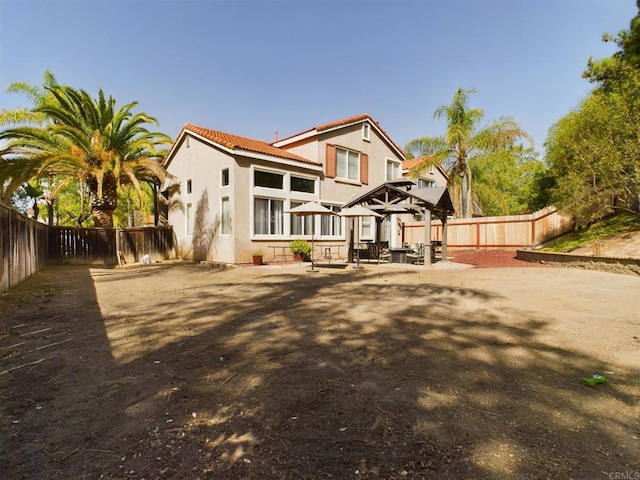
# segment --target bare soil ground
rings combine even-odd
[[[640,470],[640,277],[564,268],[522,268],[511,253],[514,268],[408,269],[367,265],[363,271],[326,269],[311,275],[303,268],[242,268],[219,270],[198,265],[152,265],[129,270],[106,270],[71,267],[46,269],[0,298],[0,473],[1,478],[258,479],[633,478]],[[580,380],[595,373],[606,375],[609,383],[589,388]]]

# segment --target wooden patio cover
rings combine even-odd
[[[454,209],[447,187],[436,187],[417,189],[412,181],[404,179],[386,182],[344,205],[343,209],[359,205],[364,205],[368,208],[380,214],[384,215],[409,213],[413,214],[422,213],[425,224],[425,245],[431,245],[431,215],[436,215],[443,223],[442,246],[442,262],[447,260],[446,240],[447,222],[447,216],[454,214]],[[425,254],[425,265],[430,265],[430,255]]]

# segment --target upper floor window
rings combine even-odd
[[[192,194],[192,181],[193,180],[190,179],[186,180],[186,194]]]
[[[353,151],[337,147],[336,150],[336,177],[343,178],[355,181],[360,181],[360,153]]]
[[[401,163],[395,160],[387,159],[386,164],[386,181],[391,181],[401,177]]]
[[[230,182],[229,171],[229,169],[227,168],[221,170],[221,186],[228,186]]]
[[[427,179],[423,179],[421,178],[416,181],[417,188],[430,188],[435,187],[435,182],[432,180]]]
[[[362,136],[363,140],[368,141],[370,141],[370,125],[367,123],[363,123],[362,128]]]
[[[284,187],[284,176],[283,174],[254,170],[254,186],[259,187],[264,187],[282,190]]]

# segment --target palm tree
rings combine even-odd
[[[35,108],[55,103],[55,98],[49,89],[56,87],[58,83],[53,73],[48,70],[43,75],[43,87],[32,85],[25,82],[14,82],[9,84],[6,88],[6,93],[15,93],[25,95]],[[16,108],[14,109],[3,109],[0,113],[0,126],[24,124],[42,124],[46,122],[47,118],[45,114],[40,112],[34,112],[33,109],[23,108]]]
[[[409,175],[416,178],[422,175],[432,166],[443,165],[448,174],[448,185],[451,189],[457,217],[469,218],[473,216],[473,203],[470,161],[477,158],[508,148],[521,138],[531,143],[531,139],[518,125],[514,120],[504,117],[481,129],[479,125],[484,115],[484,110],[468,107],[468,96],[476,90],[458,89],[449,105],[442,105],[434,112],[434,118],[439,119],[444,116],[448,121],[445,136],[417,138],[411,141],[405,147],[406,151],[419,157],[426,156],[425,160],[413,167]]]
[[[146,124],[157,125],[157,121],[144,113],[133,114],[131,110],[137,106],[137,102],[130,103],[116,110],[116,101],[111,96],[107,99],[101,89],[97,99],[92,98],[87,92],[66,86],[46,87],[56,100],[36,107],[32,111],[37,114],[44,114],[50,121],[41,125],[13,127],[0,133],[0,140],[7,140],[5,160],[0,166],[0,184],[9,183],[3,194],[5,198],[23,183],[29,180],[55,177],[60,180],[52,196],[61,188],[73,182],[87,183],[89,189],[91,210],[96,227],[113,227],[113,212],[117,205],[119,191],[126,185],[132,185],[142,202],[140,182],[164,182],[167,174],[161,163],[166,150],[158,150],[158,146],[171,144],[171,139],[163,133],[147,131]]]

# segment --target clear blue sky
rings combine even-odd
[[[0,86],[19,80],[41,85],[43,71],[50,69],[60,82],[96,94],[100,88],[123,104],[136,99],[140,109],[159,119],[160,129],[174,138],[186,122],[271,142],[277,130],[281,138],[324,123],[367,112],[377,119],[401,147],[413,138],[443,133],[444,123],[433,119],[434,109],[449,101],[458,87],[477,89],[470,106],[485,109],[487,119],[512,116],[531,134],[540,152],[549,127],[578,103],[592,86],[580,77],[590,55],[596,58],[612,55],[616,46],[601,42],[602,33],[625,30],[636,13],[635,0],[339,0],[185,1],[171,0],[0,0]],[[23,97],[1,91],[0,108],[29,105]]]

